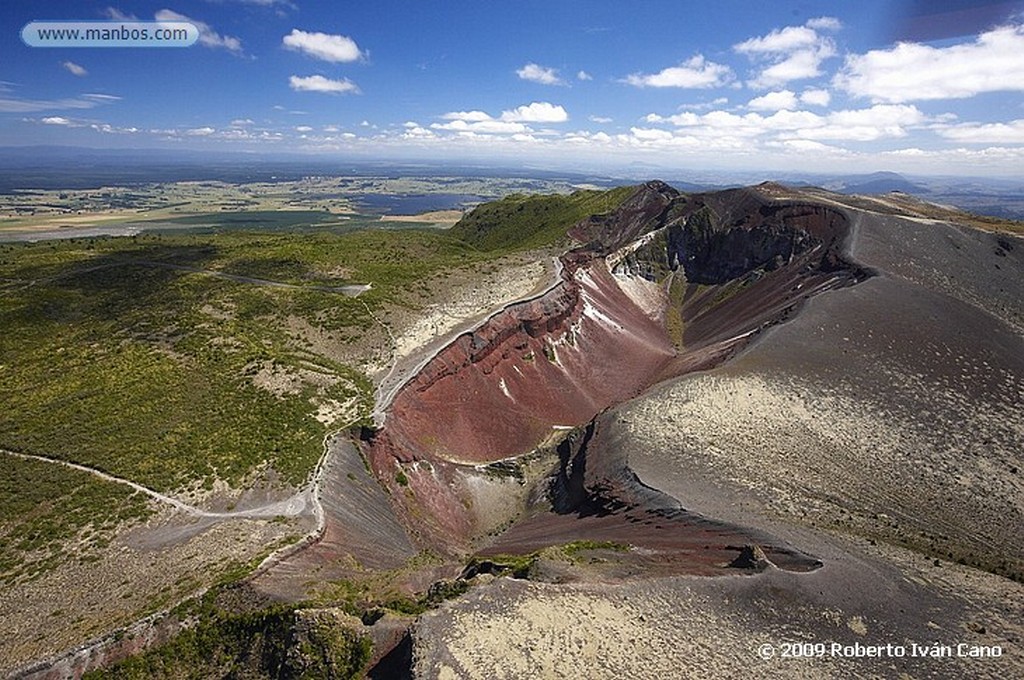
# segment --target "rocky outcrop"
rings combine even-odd
[[[838,263],[837,252],[847,228],[847,220],[840,211],[821,205],[791,203],[751,205],[751,211],[737,215],[732,204],[721,205],[721,196],[709,201],[702,198],[690,199],[685,209],[687,216],[668,226],[667,256],[672,265],[682,267],[688,281],[703,284],[721,284],[760,268],[771,271],[790,263],[796,258],[812,249],[820,248],[820,264],[835,269]],[[717,203],[729,222],[713,208]]]
[[[679,192],[663,182],[655,180],[641,185],[633,195],[625,201],[615,210],[606,214],[592,216],[582,221],[569,230],[569,234],[577,241],[602,254],[607,254],[628,244],[645,234],[661,227],[670,219],[671,208],[681,196]]]

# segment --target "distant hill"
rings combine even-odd
[[[844,175],[815,178],[807,183],[818,185],[840,194],[888,194],[892,192],[900,192],[917,195],[930,194],[930,189],[926,186],[913,182],[897,172],[873,172],[866,175]]]
[[[450,229],[451,235],[483,250],[532,248],[550,245],[565,237],[568,229],[584,218],[613,210],[636,191],[636,187],[626,186],[605,191],[583,190],[566,195],[532,196],[513,194],[500,200],[480,205]]]
[[[851,194],[879,194],[897,191],[910,194],[919,194],[928,193],[928,189],[912,182],[897,173],[889,172],[877,172],[869,175],[846,178],[842,186],[837,189],[840,193]]]

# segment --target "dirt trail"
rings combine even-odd
[[[200,518],[227,519],[252,519],[282,516],[293,517],[303,514],[309,505],[313,505],[315,514],[316,503],[312,498],[312,489],[306,488],[286,499],[253,508],[228,512],[212,512],[196,507],[127,479],[106,473],[95,468],[67,461],[30,454],[21,453],[0,449],[1,453],[14,457],[57,465],[87,473],[109,482],[125,485],[154,499],[159,502],[169,505],[182,512]]]

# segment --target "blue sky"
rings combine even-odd
[[[14,2],[0,5],[0,146],[50,144],[111,148],[154,148],[334,154],[346,157],[514,162],[586,169],[643,163],[683,169],[858,172],[889,170],[927,174],[1024,176],[1024,3],[955,0],[827,2],[685,2],[604,0],[497,2],[333,2],[306,0],[167,0],[159,2]],[[32,20],[130,20],[189,20],[201,29],[198,44],[185,48],[30,48],[21,41],[20,29]]]

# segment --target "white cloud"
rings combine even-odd
[[[1014,144],[1024,144],[1024,119],[1019,119],[1004,123],[966,123],[959,125],[936,129],[937,134],[947,139],[965,143]]]
[[[558,75],[557,69],[543,66],[531,62],[516,71],[517,75],[521,79],[548,85],[564,85],[565,83]]]
[[[101,104],[110,103],[120,100],[120,97],[95,93],[88,93],[75,97],[52,100],[35,100],[0,96],[0,112],[17,113],[26,113],[52,110],[75,109],[91,109]],[[10,92],[9,88],[0,86],[0,93]]]
[[[797,96],[791,91],[787,90],[783,90],[769,93],[753,99],[748,102],[747,107],[753,110],[772,111],[797,109],[798,103]]]
[[[136,21],[137,17],[131,14],[127,14],[116,8],[112,7],[108,7],[102,12],[103,15],[112,20],[119,21]]]
[[[791,81],[821,76],[820,64],[826,59],[836,55],[836,47],[831,38],[820,35],[816,29],[836,30],[840,26],[838,21],[827,17],[810,20],[805,26],[791,26],[775,30],[764,36],[749,39],[733,46],[736,52],[746,55],[756,62],[766,64],[747,85],[756,88],[768,88],[783,85]]]
[[[477,110],[457,111],[447,112],[439,117],[447,123],[436,123],[429,126],[434,130],[444,130],[459,133],[464,136],[475,135],[512,135],[517,134],[530,135],[535,132],[523,123],[560,123],[568,120],[568,115],[563,107],[546,102],[535,102],[509,110],[503,111],[498,119],[483,111]],[[560,134],[555,131],[541,131],[545,134]]]
[[[822,89],[806,89],[800,96],[800,101],[807,104],[818,106],[828,106],[831,100],[831,96],[828,90]]]
[[[757,78],[750,82],[751,87],[772,87],[784,84],[794,80],[813,78],[821,75],[820,64],[826,58],[835,55],[834,49],[828,47],[821,50],[801,50],[764,69]]]
[[[405,132],[403,133],[402,137],[406,139],[429,139],[437,136],[434,132],[415,123],[411,124],[407,123]]]
[[[491,116],[485,112],[477,110],[471,111],[461,111],[449,112],[442,115],[441,118],[447,120],[462,120],[470,122],[492,120]]]
[[[502,121],[549,123],[559,123],[567,121],[569,117],[566,111],[562,106],[544,102],[534,102],[528,105],[523,105],[511,110],[504,111],[501,116]]]
[[[106,102],[112,102],[121,100],[121,97],[117,96],[99,93],[87,93],[82,95],[83,98],[101,103]]]
[[[241,40],[231,36],[223,36],[213,30],[211,26],[199,20],[191,18],[168,9],[163,9],[156,12],[155,17],[156,21],[180,21],[189,22],[196,26],[199,32],[199,44],[212,49],[223,49],[240,56],[243,52]]]
[[[489,119],[490,120],[478,121],[454,120],[447,123],[434,123],[430,127],[437,130],[444,130],[462,133],[509,134],[530,132],[529,128],[521,123],[508,121]]]
[[[839,31],[842,27],[842,23],[835,17],[819,17],[809,20],[805,25],[810,28],[817,30]]]
[[[119,127],[104,123],[94,123],[87,126],[97,132],[108,134],[133,134],[139,132],[139,129],[135,127]]]
[[[901,43],[890,49],[869,51],[865,55],[848,55],[842,70],[834,79],[835,86],[857,97],[865,97],[877,102],[900,103],[919,100],[954,99],[971,97],[984,92],[1009,91],[1024,92],[1024,25],[1000,27],[980,35],[974,42],[939,48],[917,43]]]
[[[633,74],[624,79],[628,84],[638,87],[669,87],[697,89],[722,86],[732,80],[732,71],[728,66],[707,61],[702,55],[698,54],[677,66],[667,68],[657,73],[651,74]]]
[[[732,139],[751,139],[760,138],[780,140],[790,139],[852,141],[866,142],[886,138],[897,138],[907,136],[909,130],[923,127],[931,120],[914,106],[890,105],[877,105],[866,109],[844,110],[822,115],[807,111],[781,109],[770,115],[751,113],[740,115],[726,111],[717,110],[704,114],[685,112],[666,117],[652,113],[645,117],[645,122],[653,124],[669,124],[686,129],[689,135],[710,140],[721,137]]]
[[[85,68],[78,64],[70,61],[64,61],[61,65],[68,71],[74,75],[79,77],[83,77],[89,74]]]
[[[819,42],[819,37],[815,29],[805,26],[791,26],[781,29],[777,29],[765,36],[751,39],[735,45],[733,50],[742,54],[775,54],[815,47]]]
[[[232,127],[244,127],[249,126],[254,124],[254,121],[251,119],[245,118],[247,119],[234,119],[228,124]]]
[[[69,126],[73,126],[73,121],[67,118],[58,116],[54,116],[50,117],[45,117],[40,120],[41,123],[49,125]]]
[[[593,115],[589,116],[590,121],[601,124],[605,124],[613,122],[613,119],[609,117],[605,117]]]
[[[186,135],[203,137],[212,135],[217,131],[213,128],[208,126],[204,126],[206,127],[195,128],[184,131]]]
[[[296,132],[305,133],[311,132],[314,128],[310,126],[302,125],[304,126],[297,126],[294,128]]]
[[[346,78],[338,80],[330,79],[320,75],[315,75],[303,77],[292,75],[289,79],[290,88],[296,91],[322,92],[325,93],[359,93],[359,88],[352,82]]]
[[[285,36],[282,41],[283,45],[288,49],[304,53],[314,58],[334,63],[356,61],[367,56],[360,49],[354,40],[346,36],[328,34],[320,32],[308,32],[297,29],[293,29],[290,34]]]
[[[589,81],[594,79],[587,71],[581,70],[577,72],[576,78],[581,81]]]

